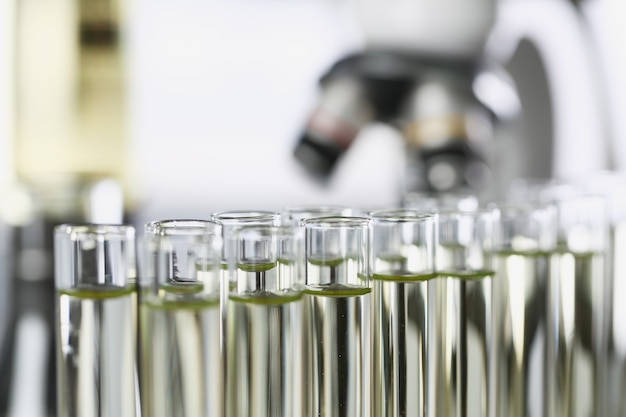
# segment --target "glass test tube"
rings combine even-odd
[[[221,321],[220,312],[221,279],[220,274],[222,239],[220,225],[214,222],[198,220],[166,220],[147,224],[143,241],[144,263],[140,272],[140,391],[143,417],[190,416],[218,417],[224,416],[223,362],[221,353],[220,330]]]
[[[289,227],[258,226],[242,226],[235,234],[235,281],[230,289],[227,304],[227,349],[228,353],[227,376],[227,415],[231,417],[289,417],[302,415],[302,292],[295,273],[301,269],[295,267],[296,261],[293,257],[294,229]]]
[[[216,221],[222,225],[222,230],[224,242],[222,254],[223,260],[222,270],[226,273],[228,281],[232,284],[235,280],[234,271],[236,270],[235,263],[236,242],[234,235],[240,227],[248,225],[257,225],[278,226],[281,222],[281,214],[269,211],[229,211],[215,213],[211,215],[211,219]]]
[[[305,342],[307,362],[305,386],[308,391],[304,417],[359,417],[368,416],[370,411],[370,331],[369,310],[370,304],[369,259],[370,219],[353,217],[324,217],[304,220],[306,261],[305,294]]]
[[[606,416],[606,386],[607,328],[608,300],[605,264],[608,242],[608,223],[605,200],[598,196],[582,195],[557,201],[558,219],[557,278],[554,285],[550,308],[554,316],[550,329],[557,342],[550,352],[554,356],[550,365],[550,375],[554,376],[549,385],[553,388],[548,399],[549,415],[559,417]]]
[[[435,272],[435,246],[436,214],[420,214],[411,210],[385,210],[371,212],[372,228],[372,335],[373,343],[372,392],[372,415],[381,417],[402,416],[413,416],[418,417],[426,415],[426,392],[430,359],[427,352],[429,293],[429,282],[437,276]]]
[[[494,284],[494,313],[496,324],[497,349],[495,350],[497,363],[497,392],[495,416],[524,417],[547,416],[545,402],[547,390],[551,388],[545,379],[549,376],[547,354],[551,343],[550,324],[551,286],[553,282],[553,256],[556,246],[556,208],[550,205],[500,205],[496,242],[496,274]]]
[[[294,251],[300,259],[304,259],[304,228],[300,226],[302,221],[308,218],[320,217],[343,216],[350,216],[353,211],[351,208],[341,206],[329,205],[321,205],[319,206],[290,206],[283,209],[281,216],[281,224],[293,227],[296,235]],[[305,274],[305,262],[298,262],[297,265],[300,269],[297,275],[303,279]]]
[[[605,321],[607,330],[606,339],[607,343],[605,365],[607,370],[605,399],[606,405],[605,415],[611,417],[620,417],[626,415],[626,398],[623,394],[626,390],[626,282],[623,278],[626,274],[626,258],[622,255],[626,250],[626,196],[623,191],[626,187],[626,176],[622,173],[611,171],[601,171],[583,179],[582,186],[587,193],[597,193],[606,198],[610,232],[609,233],[608,252],[606,260],[607,277]]]
[[[437,266],[438,277],[434,282],[435,293],[432,298],[436,313],[432,323],[432,337],[429,341],[429,348],[434,352],[432,360],[434,364],[431,383],[433,405],[429,404],[429,415],[435,417],[495,417],[495,361],[494,308],[493,304],[494,258],[493,250],[497,212],[492,209],[472,212],[439,212]]]
[[[218,212],[211,214],[211,219],[216,221],[222,225],[222,231],[223,241],[221,273],[223,285],[222,290],[222,300],[228,300],[230,289],[235,286],[237,277],[236,273],[237,269],[236,261],[237,257],[237,244],[236,233],[241,227],[248,226],[279,226],[281,221],[281,217],[279,213],[270,211],[256,210],[235,210],[231,211]],[[224,302],[222,308],[222,322],[223,336],[225,339],[228,326],[228,315],[227,302]],[[228,357],[230,353],[227,348],[223,352],[226,368],[229,361]],[[227,416],[231,416],[230,415],[227,409]],[[227,372],[225,377],[229,378]]]
[[[516,184],[517,194],[528,200],[555,203],[558,207],[559,227],[558,260],[555,269],[558,275],[552,295],[555,318],[553,332],[569,332],[569,335],[559,334],[554,336],[559,340],[551,353],[555,356],[550,368],[557,373],[554,382],[550,383],[549,406],[550,415],[594,416],[623,415],[616,410],[623,396],[620,388],[621,372],[615,343],[621,330],[615,327],[615,318],[619,317],[619,304],[613,304],[613,299],[618,293],[613,286],[620,282],[610,280],[613,268],[620,269],[619,255],[614,262],[610,260],[610,246],[619,245],[621,232],[620,221],[615,221],[610,232],[606,205],[611,199],[611,187],[619,187],[615,177],[608,182],[609,177],[593,176],[575,182],[564,180],[537,180],[521,179]],[[624,209],[613,205],[613,219],[617,219],[618,211]],[[590,195],[603,192],[603,197]],[[563,309],[568,305],[574,306],[569,310]]]
[[[55,228],[55,284],[57,292],[56,307],[57,375],[57,412],[59,417],[123,417],[136,415],[136,309],[134,231],[133,227],[120,225],[62,225]]]

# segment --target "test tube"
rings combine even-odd
[[[553,337],[550,331],[551,322],[550,309],[550,289],[553,284],[553,262],[556,245],[556,208],[551,205],[500,205],[496,239],[496,274],[494,282],[494,309],[497,343],[496,356],[498,373],[496,379],[497,383],[496,416],[522,417],[555,416],[546,411],[546,391],[551,388],[545,379],[549,377],[547,353]]]
[[[429,341],[429,347],[433,353],[434,370],[431,382],[433,404],[429,408],[429,415],[440,417],[495,417],[495,380],[496,376],[493,291],[495,269],[493,252],[497,212],[492,209],[469,212],[456,211],[439,212],[437,258],[437,271],[439,276],[434,282],[435,293],[432,298],[436,313],[432,322],[432,337]]]
[[[436,214],[421,214],[413,210],[384,210],[371,212],[372,228],[372,337],[373,341],[372,392],[372,415],[381,417],[426,416],[428,372],[430,359],[427,352],[430,282],[435,276],[435,246]]]
[[[550,309],[554,317],[549,328],[557,341],[550,352],[553,356],[550,365],[551,381],[548,402],[550,415],[559,417],[606,416],[607,366],[607,318],[609,303],[606,270],[606,257],[608,246],[608,219],[605,200],[601,197],[592,195],[581,195],[556,201],[558,212],[558,223],[557,278],[553,286]]]
[[[228,353],[227,376],[227,415],[231,417],[289,417],[302,415],[302,292],[293,274],[297,269],[288,267],[296,260],[291,258],[294,235],[293,228],[257,225],[240,227],[234,234],[235,280],[229,291],[227,311],[227,349]]]
[[[304,295],[306,317],[305,344],[307,351],[307,363],[305,384],[308,394],[303,417],[359,417],[368,416],[370,411],[370,372],[371,348],[369,311],[370,305],[369,259],[370,219],[357,217],[323,217],[304,220],[305,237],[306,271]]]
[[[304,259],[304,228],[299,226],[306,218],[338,216],[350,216],[354,210],[348,207],[333,205],[312,205],[310,206],[289,206],[284,208],[281,214],[281,224],[294,227],[295,234],[295,245],[293,250],[299,258]],[[303,279],[305,274],[305,262],[298,262],[296,266],[301,269],[297,272],[299,277]]]
[[[77,225],[57,225],[54,234],[56,306],[57,372],[57,413],[59,417],[123,417],[136,415],[136,304],[135,243],[134,230],[131,226],[117,225]]]
[[[222,238],[220,225],[214,222],[199,220],[165,220],[147,224],[143,241],[144,262],[140,271],[140,386],[142,413],[143,417],[163,417],[170,416],[189,417],[198,416],[215,417],[224,415],[223,363],[221,354],[220,331],[220,296],[221,292],[220,273]]]
[[[236,259],[235,253],[236,251],[236,243],[234,235],[240,227],[248,225],[256,225],[279,226],[281,222],[281,217],[280,213],[268,211],[254,211],[236,210],[214,213],[211,215],[211,219],[216,221],[222,225],[222,231],[224,240],[222,253],[223,261],[222,270],[227,275],[227,280],[232,284],[235,278],[233,274],[236,269],[234,263]],[[227,264],[230,260],[231,264]]]
[[[584,188],[588,192],[599,193],[606,198],[610,225],[609,251],[606,264],[607,268],[607,287],[604,291],[607,295],[606,306],[607,344],[606,365],[607,369],[606,390],[606,415],[610,417],[620,417],[626,415],[626,398],[623,394],[626,390],[626,281],[622,277],[626,276],[626,258],[622,255],[626,250],[626,196],[623,191],[626,187],[626,176],[622,173],[605,171],[585,178]]]

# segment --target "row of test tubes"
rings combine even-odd
[[[120,225],[60,225],[55,232],[55,279],[57,290],[58,416],[89,416],[368,417],[618,416],[622,410],[611,394],[610,328],[617,319],[610,314],[609,229],[603,198],[588,195],[524,204],[493,204],[480,208],[473,196],[464,196],[411,197],[403,207],[369,211],[337,207],[290,208],[280,212],[217,212],[205,220],[163,220],[146,225],[136,245],[134,228]]]

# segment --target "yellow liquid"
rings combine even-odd
[[[353,285],[326,284],[306,287],[304,299],[305,313],[305,347],[306,360],[304,384],[307,388],[304,412],[300,414],[306,417],[329,416],[365,416],[370,406],[370,390],[369,392],[371,342],[369,334],[370,322],[369,308],[371,288]]]
[[[66,295],[78,298],[100,300],[111,298],[116,298],[131,294],[135,292],[135,286],[130,286],[124,287],[105,285],[87,285],[69,289],[59,289],[58,292],[61,295]]]
[[[360,296],[368,294],[371,292],[371,288],[353,285],[341,284],[328,284],[326,285],[308,286],[303,290],[307,294],[316,296],[335,297],[343,297]]]
[[[229,300],[239,302],[266,305],[271,305],[287,303],[301,299],[303,295],[301,291],[284,291],[282,292],[262,292],[256,293],[232,294],[229,296]]]
[[[437,273],[425,274],[414,274],[408,273],[404,274],[400,273],[374,273],[371,278],[375,280],[388,281],[400,282],[409,281],[427,281],[431,279],[435,278],[439,275]]]
[[[135,413],[136,325],[136,294],[133,287],[123,287],[100,285],[91,285],[57,292],[57,393],[59,414],[63,416],[94,415],[106,417],[133,417]]]
[[[140,362],[142,413],[143,417],[164,417],[223,416],[223,364],[220,349],[220,319],[219,296],[206,299],[186,296],[175,300],[149,299],[140,303],[140,312],[141,358]]]
[[[228,354],[227,379],[227,416],[288,417],[301,415],[302,405],[302,292],[293,290],[257,290],[234,293],[230,293],[227,304],[227,350]]]

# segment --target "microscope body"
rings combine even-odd
[[[499,123],[499,115],[476,95],[474,88],[477,77],[494,65],[488,64],[483,50],[496,15],[496,0],[475,0],[469,1],[447,0],[443,2],[416,1],[388,2],[373,0],[357,0],[352,4],[364,34],[366,46],[363,50],[340,60],[322,77],[320,99],[294,152],[297,159],[317,178],[325,179],[330,176],[335,165],[367,124],[381,121],[397,128],[404,140],[405,154],[402,193],[414,191],[444,192],[466,188],[481,190],[489,188],[489,148],[493,133],[493,124]]]
[[[411,0],[390,3],[377,0],[353,0],[351,4],[364,38],[364,47],[352,56],[342,58],[321,78],[319,101],[295,149],[295,157],[316,177],[326,181],[331,175],[334,167],[367,124],[381,122],[394,126],[403,138],[404,153],[400,193],[415,191],[442,192],[466,189],[487,199],[502,199],[511,181],[518,177],[555,178],[574,178],[612,167],[608,160],[615,157],[606,141],[606,117],[598,113],[604,108],[598,93],[592,58],[588,49],[589,41],[580,12],[570,1],[476,0],[447,0],[439,2]],[[569,43],[568,54],[559,54],[559,42]],[[558,22],[564,33],[559,37],[554,36],[553,25]]]

